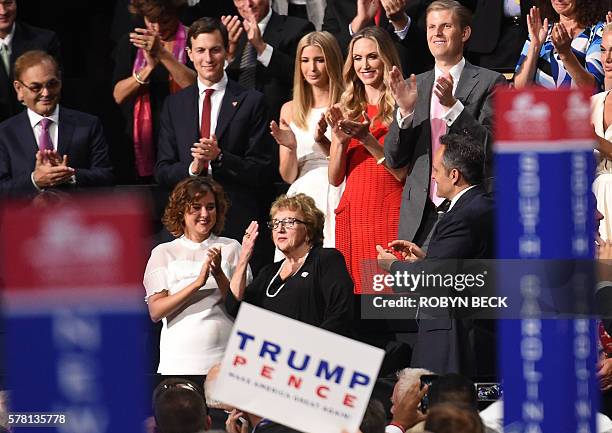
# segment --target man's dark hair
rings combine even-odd
[[[156,388],[153,394],[153,405],[154,415],[159,433],[197,433],[205,431],[208,427],[207,423],[208,412],[202,390],[197,385],[190,381],[184,379],[174,378],[163,380]]]
[[[465,179],[468,184],[473,185],[481,183],[484,177],[484,169],[485,155],[483,145],[474,140],[470,135],[453,133],[440,136],[440,143],[445,146],[442,162],[447,170],[457,169]]]
[[[218,18],[204,17],[193,22],[188,30],[187,39],[187,45],[191,50],[192,44],[192,38],[195,39],[201,34],[208,33],[212,33],[216,31],[219,31],[222,37],[224,48],[227,50],[229,46],[229,41],[227,29]]]
[[[454,373],[450,373],[440,377],[431,384],[428,392],[430,408],[440,403],[445,403],[447,402],[466,405],[477,411],[477,397],[474,383],[468,378],[459,374]]]
[[[363,419],[360,426],[361,433],[384,433],[386,424],[386,417],[385,410],[381,402],[375,399],[370,399],[365,411]]]

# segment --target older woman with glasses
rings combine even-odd
[[[283,254],[285,259],[264,267],[250,285],[246,286],[246,270],[258,233],[258,223],[252,222],[246,230],[237,267],[230,282],[230,290],[226,298],[227,311],[235,316],[242,301],[333,332],[344,334],[350,329],[353,312],[353,283],[348,273],[344,259],[340,252],[332,248],[323,248],[323,230],[325,215],[317,208],[313,198],[301,193],[290,197],[282,195],[272,205],[270,213],[271,219],[268,225],[272,231],[274,244]]]

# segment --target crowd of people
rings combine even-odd
[[[379,346],[387,351],[377,396],[409,411],[411,420],[421,420],[384,381],[403,368],[425,368],[440,374],[458,373],[470,377],[496,377],[495,327],[452,318],[421,320],[410,347],[400,337],[406,325],[361,319],[359,296],[371,290],[371,275],[381,270],[418,272],[428,259],[494,259],[493,133],[495,92],[503,86],[582,87],[592,90],[592,122],[596,138],[597,171],[593,189],[603,219],[597,243],[601,251],[609,251],[612,240],[612,131],[612,14],[603,0],[474,1],[438,0],[233,0],[233,4],[168,0],[130,0],[117,3],[140,23],[126,28],[115,49],[112,96],[125,120],[124,140],[119,145],[132,165],[130,182],[164,190],[167,198],[163,215],[164,241],[154,247],[143,276],[150,319],[161,323],[158,372],[163,390],[156,390],[156,421],[163,425],[164,396],[191,397],[199,431],[208,427],[205,401],[193,397],[213,367],[220,362],[237,312],[243,301],[323,329]],[[62,61],[59,38],[52,32],[18,21],[16,0],[0,0],[0,193],[1,197],[34,199],[52,191],[66,192],[125,183],[114,171],[102,123],[98,117],[62,106]],[[424,428],[439,433],[452,417],[472,431],[485,431],[470,399],[456,405],[443,403],[429,414]],[[228,432],[240,432],[234,411],[228,419]],[[410,405],[423,397],[416,387]],[[601,383],[607,383],[612,375],[606,368]],[[183,382],[168,382],[169,375]]]

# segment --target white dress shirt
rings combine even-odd
[[[441,119],[446,122],[447,127],[450,127],[463,111],[464,106],[458,99],[455,104],[449,109],[446,112]],[[449,72],[453,80],[453,95],[456,93],[457,87],[466,62],[464,57],[462,60],[452,67]],[[401,115],[400,110],[397,110],[397,120],[398,124],[401,129],[406,129],[409,127],[415,112],[413,111],[402,118]],[[435,87],[436,80],[445,73],[436,66],[435,65],[434,72],[435,75],[434,80],[434,85]],[[438,98],[432,90],[430,105],[430,119],[433,109],[433,98]]]
[[[268,44],[266,44],[264,51],[260,54],[257,55],[257,59],[264,67],[268,67],[273,53],[273,47]],[[258,22],[258,26],[262,37],[269,22],[272,15],[272,10],[273,9],[269,8],[268,12],[262,20]]]
[[[53,150],[57,151],[58,147],[58,134],[59,112],[59,105],[57,105],[55,109],[51,115],[46,117],[52,121],[49,127],[49,133],[51,141],[53,146]],[[27,113],[34,135],[36,142],[38,148],[39,146],[40,136],[42,129],[40,122],[44,117],[33,111],[28,108]]]
[[[12,40],[14,36],[15,28],[15,23],[13,23],[10,33],[4,38],[0,38],[0,44],[1,44],[5,45],[8,51],[9,57],[12,52],[11,50],[12,46]]]
[[[449,207],[447,211],[448,212],[449,212],[460,198],[462,196],[468,191],[471,189],[472,189],[478,185],[472,185],[464,189],[458,193],[451,199]]]

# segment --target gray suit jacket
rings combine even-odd
[[[403,190],[398,238],[413,241],[416,234],[423,220],[429,189],[431,173],[431,145],[430,104],[434,79],[434,69],[417,75],[418,98],[411,125],[406,129],[400,129],[395,119],[391,124],[384,143],[386,162],[391,168],[410,167]],[[455,94],[456,99],[460,100],[465,108],[447,132],[459,133],[464,132],[468,133],[477,140],[484,144],[488,162],[492,156],[490,149],[492,142],[492,124],[493,116],[492,105],[494,86],[507,84],[505,78],[499,73],[475,66],[466,61]]]

